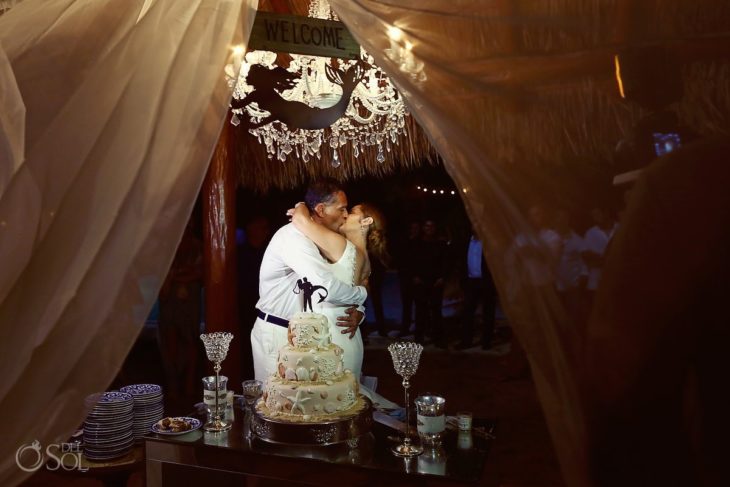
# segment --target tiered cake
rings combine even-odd
[[[344,369],[342,348],[332,343],[327,318],[321,314],[301,312],[297,314],[290,320],[288,330],[288,343],[279,352],[276,371],[268,380],[263,393],[263,400],[259,404],[259,411],[267,417],[294,422],[317,423],[356,414],[366,405],[359,393],[358,380],[351,371]]]

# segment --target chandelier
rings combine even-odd
[[[276,92],[285,101],[303,103],[312,108],[327,109],[338,103],[343,95],[343,89],[333,73],[357,69],[361,80],[353,89],[344,115],[328,127],[312,130],[290,127],[278,120],[268,121],[271,113],[262,108],[255,102],[236,108],[236,101],[242,100],[255,89],[246,82],[251,69],[275,69],[276,53],[267,51],[254,51],[247,53],[238,76],[234,75],[232,66],[227,67],[226,73],[233,88],[233,104],[231,123],[238,126],[244,120],[249,132],[266,148],[268,158],[284,162],[290,157],[300,158],[306,163],[313,158],[321,158],[322,150],[332,150],[331,164],[335,168],[341,166],[340,149],[351,146],[353,155],[358,158],[368,146],[377,149],[376,161],[383,163],[387,153],[407,135],[405,118],[408,114],[402,97],[382,70],[374,64],[374,59],[361,48],[360,59],[351,60],[291,54],[292,59],[286,71],[292,74],[291,83]],[[326,0],[313,0],[309,7],[309,17],[333,20],[338,20]]]

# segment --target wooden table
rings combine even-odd
[[[247,477],[272,480],[274,485],[361,485],[434,486],[476,484],[484,482],[487,456],[491,440],[483,434],[458,434],[454,431],[447,431],[440,449],[427,449],[421,456],[406,460],[394,456],[390,451],[398,436],[397,431],[375,422],[372,433],[362,437],[357,447],[351,449],[345,444],[322,447],[287,446],[267,443],[257,438],[244,438],[243,412],[236,411],[236,420],[230,432],[214,434],[199,430],[180,436],[162,436],[151,433],[145,436],[147,480],[148,487],[187,485],[204,482],[208,485],[244,485]],[[490,429],[494,422],[475,419],[474,426]]]
[[[142,465],[145,460],[144,445],[136,445],[125,455],[116,459],[101,461],[91,461],[81,454],[80,463],[81,470],[70,470],[58,469],[58,471],[67,475],[73,475],[79,478],[93,478],[98,480],[108,487],[125,487],[132,473],[137,469],[141,469]],[[75,461],[73,465],[67,464],[72,467],[77,467]],[[64,457],[65,464],[68,457]]]

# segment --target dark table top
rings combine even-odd
[[[147,447],[147,459],[231,471],[246,474],[316,483],[331,483],[333,474],[344,475],[353,483],[386,479],[396,483],[420,485],[451,483],[474,483],[482,480],[490,445],[490,433],[495,425],[493,421],[475,418],[472,432],[446,431],[441,446],[436,448],[425,447],[423,455],[407,460],[391,454],[391,447],[400,443],[400,432],[374,421],[371,434],[362,436],[356,448],[350,448],[344,443],[328,446],[295,446],[268,443],[256,437],[245,438],[243,412],[237,410],[233,429],[224,433],[210,433],[200,430],[178,436],[164,436],[151,433],[145,436]],[[311,467],[323,464],[329,465],[327,469]],[[411,427],[411,436],[416,436],[415,428]],[[321,473],[325,471],[329,473],[326,477]]]

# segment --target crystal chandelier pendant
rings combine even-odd
[[[290,54],[292,59],[286,71],[295,75],[292,88],[278,89],[276,93],[285,102],[298,102],[313,108],[326,110],[339,102],[343,95],[343,88],[326,73],[346,73],[358,63],[359,69],[364,69],[362,81],[354,87],[344,115],[328,128],[312,130],[292,128],[277,119],[260,126],[272,114],[260,108],[255,102],[233,109],[232,125],[254,125],[247,131],[266,146],[267,157],[283,162],[290,158],[297,158],[307,162],[314,156],[320,160],[322,144],[333,150],[332,167],[338,167],[342,164],[337,149],[351,145],[353,156],[357,159],[366,147],[377,145],[377,162],[382,163],[386,160],[382,145],[386,141],[386,150],[391,153],[391,144],[398,144],[401,137],[406,137],[405,118],[409,116],[402,97],[390,80],[374,62],[373,58],[362,48],[360,59],[352,60]],[[234,100],[243,100],[256,89],[246,82],[253,65],[259,65],[273,71],[277,57],[276,53],[265,51],[255,51],[247,53],[236,78],[231,67],[225,70],[233,89]],[[338,20],[326,0],[312,0],[309,9],[309,17]]]
[[[331,164],[332,167],[336,168],[340,167],[341,163],[338,152],[335,150],[334,149]]]

